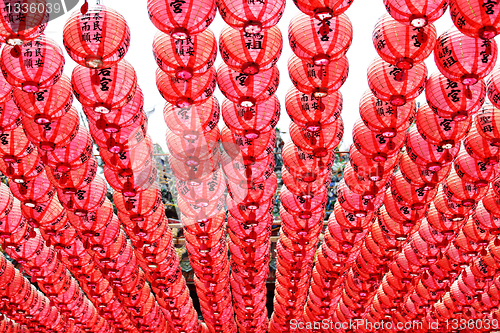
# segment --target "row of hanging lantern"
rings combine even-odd
[[[222,17],[229,26],[222,30],[219,42],[219,47],[224,64],[218,68],[218,85],[227,99],[222,103],[222,115],[226,126],[222,131],[222,138],[224,149],[222,160],[229,196],[227,200],[228,213],[227,218],[228,230],[230,238],[229,249],[231,256],[231,284],[236,321],[239,332],[266,332],[269,325],[267,307],[267,283],[271,245],[270,235],[273,222],[274,197],[277,187],[277,178],[274,173],[275,163],[274,151],[277,138],[275,128],[280,116],[281,108],[279,100],[275,95],[279,82],[279,73],[276,64],[282,52],[283,40],[280,29],[276,26],[283,13],[287,1],[266,2],[250,2],[242,1],[236,5],[231,1],[222,0],[217,2]]]
[[[156,34],[153,44],[153,53],[157,63],[156,82],[161,95],[167,101],[164,111],[164,118],[167,125],[167,145],[169,149],[169,163],[176,179],[178,205],[191,266],[195,274],[195,285],[205,323],[200,326],[203,332],[236,332],[230,287],[230,267],[227,252],[224,205],[226,182],[220,164],[220,131],[217,126],[220,116],[220,104],[213,95],[216,85],[216,71],[213,66],[217,55],[217,44],[215,36],[208,27],[215,17],[216,1],[199,2],[200,10],[195,16],[190,9],[191,3],[184,2],[173,6],[161,1],[148,1],[148,8],[152,21],[161,31]]]
[[[78,243],[82,245],[74,229],[69,223],[66,213],[55,197],[56,190],[49,180],[50,169],[45,170],[43,162],[50,161],[57,164],[57,159],[47,155],[61,156],[70,140],[75,138],[75,132],[78,128],[78,117],[75,111],[71,109],[71,87],[67,78],[61,77],[64,61],[61,49],[52,41],[42,34],[26,44],[5,47],[2,53],[5,80],[13,85],[14,90],[5,95],[3,109],[3,121],[7,130],[2,133],[2,171],[10,178],[9,187],[16,198],[13,202],[11,194],[6,190],[3,197],[6,202],[11,201],[9,213],[5,218],[3,234],[3,245],[6,251],[26,269],[39,286],[51,299],[50,304],[56,304],[64,319],[73,321],[76,325],[88,330],[103,331],[109,330],[111,326],[99,313],[80,288],[73,277],[65,268],[70,268],[73,274],[82,273],[81,268],[66,260]],[[47,311],[42,307],[36,309],[37,305],[25,299],[27,306],[35,306],[27,312],[33,317],[39,315],[37,311]],[[17,292],[28,292],[23,281],[17,281]],[[19,118],[14,124],[5,122],[10,117]],[[57,118],[64,116],[67,111],[69,115],[66,123]],[[80,275],[80,282],[87,287],[89,282]],[[99,302],[107,306],[100,294],[96,294]],[[57,320],[57,315],[45,313],[52,320]],[[130,322],[124,321],[123,327],[130,328]],[[57,95],[63,98],[57,102],[52,98]],[[47,112],[53,112],[47,120]],[[55,323],[46,322],[45,327]],[[8,87],[5,81],[1,86]]]
[[[414,99],[423,92],[428,70],[423,62],[433,50],[436,42],[436,30],[430,23],[422,27],[413,27],[399,22],[389,15],[384,15],[378,20],[373,33],[373,44],[380,58],[375,59],[369,66],[367,76],[370,89],[362,95],[359,108],[361,119],[356,122],[353,131],[354,142],[350,150],[350,164],[344,169],[344,179],[338,188],[339,200],[329,221],[329,233],[336,242],[324,243],[323,247],[342,259],[332,274],[324,275],[323,282],[339,276],[332,289],[335,301],[332,310],[334,320],[341,322],[360,319],[376,322],[388,319],[370,316],[367,312],[376,295],[383,278],[405,243],[420,228],[420,220],[413,221],[405,216],[391,216],[389,212],[418,212],[423,208],[412,194],[419,193],[422,189],[409,183],[400,173],[393,174],[400,161],[400,150],[404,146],[408,128],[415,121],[416,105]],[[410,167],[414,174],[419,174],[415,165]],[[395,197],[403,199],[396,202]]]
[[[323,225],[328,186],[331,178],[331,167],[335,157],[333,152],[343,138],[343,123],[340,115],[342,110],[342,95],[338,90],[346,80],[348,72],[348,62],[345,54],[352,43],[352,26],[347,16],[343,12],[350,6],[351,1],[316,3],[297,0],[296,5],[303,12],[292,19],[289,26],[289,43],[294,53],[288,62],[288,71],[294,87],[290,88],[285,98],[286,110],[292,121],[290,128],[291,142],[287,143],[282,150],[283,162],[281,173],[284,185],[281,190],[280,197],[281,204],[280,213],[282,223],[277,249],[276,290],[274,300],[274,312],[271,318],[270,332],[289,332],[294,329],[291,325],[294,321],[317,322],[330,318],[329,310],[335,301],[327,289],[334,284],[333,279],[324,281],[318,272],[330,271],[332,264],[330,260],[322,250],[318,250],[316,264],[313,270],[313,263]],[[327,232],[324,243],[328,243],[331,237]]]
[[[114,11],[103,6],[96,6],[81,14],[76,13],[73,22],[67,24],[65,31],[65,45],[74,59],[82,65],[75,68],[72,79],[75,94],[83,106],[88,119],[91,133],[99,148],[104,164],[104,174],[107,181],[114,190],[113,198],[118,211],[119,219],[112,214],[111,222],[105,225],[112,240],[111,244],[100,244],[104,251],[113,251],[114,257],[106,258],[104,270],[112,273],[113,281],[123,298],[130,301],[127,305],[139,329],[145,331],[164,330],[168,324],[172,330],[181,331],[198,330],[199,324],[186,283],[180,270],[178,257],[172,242],[172,234],[163,208],[161,190],[156,182],[156,169],[152,157],[153,145],[147,133],[147,118],[143,111],[144,97],[138,85],[135,70],[123,58],[130,44],[130,34],[124,18]],[[107,25],[116,25],[119,38],[113,39],[117,45],[106,44],[105,39],[78,40],[73,37],[85,33],[96,34]],[[86,27],[88,18],[94,20],[93,31],[89,32]],[[120,228],[120,220],[124,227],[129,240]],[[105,204],[110,202],[105,198]]]
[[[496,46],[493,41],[470,40],[454,31],[440,37],[435,48],[435,59],[441,72],[431,77],[426,84],[426,97],[430,106],[424,105],[417,112],[416,127],[410,130],[406,139],[407,151],[400,159],[400,171],[396,173],[391,185],[391,191],[387,191],[383,207],[379,210],[378,223],[382,227],[378,233],[373,228],[365,243],[371,255],[361,252],[366,268],[372,262],[382,264],[375,269],[389,271],[383,278],[381,287],[373,288],[370,311],[366,315],[366,305],[353,312],[375,322],[389,318],[402,322],[414,320],[426,320],[427,324],[439,317],[429,315],[431,309],[429,299],[440,300],[448,281],[453,282],[455,276],[448,276],[447,267],[467,267],[472,258],[494,237],[489,232],[489,228],[474,222],[467,214],[486,193],[488,182],[496,176],[494,168],[485,166],[487,161],[476,160],[463,151],[452,169],[451,163],[460,151],[460,142],[467,134],[471,125],[470,116],[478,111],[484,101],[485,87],[481,79],[491,71],[496,57]],[[461,311],[472,294],[462,290],[451,295],[459,299],[455,313],[458,307]],[[470,46],[464,49],[468,54],[458,56],[453,47],[453,40]],[[387,49],[387,43],[380,43],[379,35],[374,33],[374,42],[379,54],[383,57],[379,49]],[[383,251],[376,251],[370,245],[370,240],[379,238],[378,245],[389,244]],[[388,251],[398,251],[402,249],[393,260],[379,260],[387,258]],[[468,136],[478,142],[477,134],[472,131]],[[409,238],[409,242],[396,244],[404,238]],[[420,43],[428,40],[428,33],[424,40],[414,39]],[[347,311],[340,306],[341,314],[346,315]],[[450,319],[454,316],[444,316],[439,319]],[[448,93],[445,89],[454,89],[453,93]],[[402,223],[396,229],[394,222]],[[418,282],[421,288],[413,290]],[[427,209],[427,218],[422,220],[424,214]],[[386,238],[380,238],[381,233],[385,234]],[[468,311],[467,319],[472,319]],[[484,57],[478,60],[479,53]],[[437,186],[444,180],[442,187]],[[372,84],[372,91],[377,86]]]

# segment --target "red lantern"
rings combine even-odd
[[[21,118],[21,112],[12,98],[4,103],[0,103],[0,132],[9,131],[13,130],[18,127],[22,123]]]
[[[241,162],[263,159],[266,156],[272,153],[274,148],[276,145],[276,131],[270,131],[266,133],[262,133],[259,137],[252,139],[237,134],[230,131],[229,127],[224,127],[221,133],[221,140],[225,150],[232,158]]]
[[[103,129],[96,128],[100,123],[94,124],[93,122],[89,122],[89,128],[94,140],[100,147],[104,147],[113,153],[118,154],[126,150],[132,149],[145,139],[147,134],[147,125],[146,116],[144,113],[140,113],[136,121],[125,127],[108,126]]]
[[[317,98],[312,94],[306,94],[301,92],[292,86],[287,93],[285,100],[287,113],[293,122],[299,126],[304,127],[311,131],[319,130],[321,126],[330,124],[340,117],[343,105],[343,100],[342,95],[339,90],[322,98]]]
[[[493,69],[496,62],[497,54],[497,46],[495,40],[483,40],[463,35],[456,28],[452,28],[439,36],[434,53],[434,59],[438,69],[444,76],[454,81],[460,82],[466,86],[474,85],[481,79],[485,78]]]
[[[151,163],[153,150],[151,138],[147,135],[144,140],[138,143],[135,147],[116,153],[111,152],[107,149],[101,149],[100,154],[101,158],[106,165],[110,168],[125,175],[143,169],[145,165]]]
[[[54,119],[60,118],[70,110],[73,101],[72,88],[69,78],[63,73],[61,77],[52,87],[33,93],[25,92],[20,89],[15,89],[13,93],[15,101],[23,113],[24,116],[34,119],[37,124],[45,124],[50,122]]]
[[[249,34],[258,33],[265,29],[268,29],[276,25],[283,15],[286,1],[282,0],[276,1],[272,3],[266,3],[257,2],[251,3],[244,1],[238,1],[218,0],[217,4],[221,16],[227,24],[236,29],[240,29]]]
[[[449,173],[450,172],[451,164],[445,165],[442,166],[441,170],[434,172],[428,170],[412,161],[406,152],[401,156],[400,163],[400,170],[403,176],[410,184],[421,187],[426,191],[432,189],[444,180],[445,180]]]
[[[200,131],[205,132],[212,130],[218,123],[220,116],[220,107],[217,99],[212,95],[208,100],[199,105],[192,105],[186,108],[176,106],[170,103],[166,103],[163,113],[165,122],[171,131],[180,136],[184,136],[186,139],[199,137]]]
[[[401,173],[397,172],[392,182],[391,187],[391,191],[395,198],[400,204],[409,206],[413,209],[424,209],[427,204],[436,196],[437,190],[433,189],[425,191],[423,187],[418,187],[412,185],[406,181]]]
[[[323,157],[315,157],[312,155],[300,151],[292,142],[288,142],[284,147],[282,151],[283,161],[284,165],[293,176],[299,178],[303,181],[308,182],[312,182],[330,172],[330,168],[333,162],[332,159],[333,153]]]
[[[359,107],[361,119],[370,130],[381,134],[385,137],[394,137],[399,132],[404,131],[413,123],[416,112],[416,104],[413,100],[400,107],[394,106],[389,102],[385,102],[375,97],[368,89],[361,98]]]
[[[444,164],[448,164],[452,162],[460,150],[460,144],[457,144],[453,147],[449,149],[445,149],[439,146],[429,143],[421,136],[416,128],[412,128],[409,133],[406,141],[407,153],[414,162],[427,169],[434,172],[441,170]]]
[[[436,28],[431,24],[420,28],[416,28],[396,21],[390,15],[384,14],[378,21],[374,29],[372,37],[373,43],[376,50],[380,57],[385,61],[392,64],[401,69],[406,70],[412,68],[414,64],[424,61],[432,52],[436,43]]]
[[[278,122],[280,115],[280,103],[276,96],[273,96],[265,102],[258,104],[253,107],[249,108],[242,107],[239,105],[226,99],[222,105],[222,114],[224,121],[229,128],[236,133],[250,139],[254,139],[260,136],[260,133],[268,132],[274,129]]]
[[[200,76],[193,77],[189,80],[180,79],[170,76],[158,68],[156,72],[156,83],[162,97],[169,102],[177,106],[177,107],[186,108],[192,105],[198,105],[206,101],[214,92],[216,85],[216,70],[212,67],[205,73]]]
[[[65,208],[73,212],[78,216],[84,216],[90,211],[95,211],[103,204],[106,197],[106,193],[107,191],[105,181],[100,177],[95,177],[93,181],[88,185],[79,189],[74,193],[68,192],[64,193],[62,189],[58,189],[58,197]]]
[[[130,45],[130,30],[124,17],[116,11],[110,8],[100,5],[89,7],[86,13],[79,11],[74,11],[71,16],[66,22],[63,32],[63,39],[64,45],[70,57],[80,65],[95,69],[112,66],[121,61],[127,52]]]
[[[347,10],[353,2],[350,0],[323,0],[319,1],[303,0],[297,0],[293,3],[304,13],[310,16],[314,16],[316,19],[323,20],[329,19],[333,17],[341,14]]]
[[[11,180],[17,183],[22,183],[35,177],[44,170],[44,166],[40,159],[40,157],[37,150],[34,150],[26,156],[22,158],[17,159],[13,162],[6,162],[2,159],[0,159],[0,171]]]
[[[42,157],[42,161],[50,167],[55,169],[59,172],[66,172],[73,168],[77,168],[87,162],[92,157],[92,143],[90,135],[84,127],[80,127],[75,137],[64,147],[55,149],[51,151],[47,151]]]
[[[167,131],[167,145],[171,154],[176,158],[185,162],[189,166],[195,166],[199,165],[201,160],[207,160],[211,158],[213,154],[217,153],[219,150],[218,146],[220,138],[220,132],[217,126],[214,129],[199,136],[195,139],[187,139],[177,136],[173,132]]]
[[[383,194],[375,196],[371,199],[367,199],[362,195],[356,193],[349,189],[345,181],[341,181],[337,189],[337,195],[339,199],[339,202],[343,209],[348,212],[353,214],[357,217],[364,217],[368,216],[369,212],[374,211],[379,208],[382,204],[384,200],[384,196]]]
[[[469,183],[473,183],[479,187],[484,186],[488,186],[497,176],[498,172],[498,167],[495,165],[489,165],[480,160],[476,160],[467,153],[465,149],[462,149],[456,159],[454,164],[456,172],[463,180]]]
[[[142,170],[136,171],[131,175],[128,174],[124,175],[114,171],[106,166],[104,168],[104,174],[107,181],[110,185],[114,189],[123,193],[123,195],[129,197],[134,196],[138,193],[144,191],[153,185],[156,179],[157,171],[156,166],[152,164],[147,164]]]
[[[211,24],[215,17],[217,8],[215,0],[199,0],[182,2],[170,3],[165,0],[148,0],[148,10],[149,16],[154,25],[160,30],[170,35],[176,39],[187,39],[190,35],[195,35],[205,30]]]
[[[220,52],[224,62],[232,69],[248,75],[253,75],[259,73],[259,71],[269,69],[276,64],[281,54],[283,43],[281,32],[278,27],[272,27],[259,33],[241,33],[241,31],[234,29],[230,27],[226,27],[221,33],[219,43]]]
[[[481,135],[480,135],[476,124],[473,124],[468,135],[464,141],[464,146],[468,154],[475,159],[480,160],[485,163],[492,165],[496,165],[499,161],[498,157],[499,147],[495,145],[493,145],[486,139]]]
[[[417,128],[421,136],[428,142],[439,146],[444,149],[449,149],[453,147],[467,135],[471,125],[471,118],[467,118],[463,121],[451,120],[442,118],[434,114],[427,104],[424,104],[419,107],[417,114],[416,121]]]
[[[295,87],[300,91],[307,94],[312,94],[317,98],[324,97],[338,90],[344,83],[348,76],[349,66],[347,57],[343,56],[339,59],[324,66],[315,66],[315,65],[302,60],[294,55],[288,60],[288,69],[291,80]]]
[[[344,178],[345,182],[351,190],[358,194],[360,194],[367,199],[372,199],[377,195],[384,192],[390,184],[390,179],[389,181],[390,174],[385,175],[385,177],[378,181],[373,181],[367,178],[359,177],[355,172],[351,165],[347,165],[344,171]]]
[[[24,43],[36,39],[45,29],[50,16],[49,7],[45,0],[21,0],[23,1],[13,3],[9,2],[2,3],[0,6],[0,11],[6,13],[11,13],[3,17],[0,21],[0,41],[8,44],[12,46],[18,46]],[[35,11],[28,10],[33,7]],[[22,15],[15,15],[22,13]]]
[[[418,28],[426,26],[426,25],[435,21],[443,15],[447,9],[449,0],[442,0],[430,2],[426,0],[405,0],[401,2],[397,0],[384,0],[384,4],[388,12],[393,18],[402,23]]]
[[[355,172],[360,176],[365,178],[369,178],[374,181],[380,180],[385,174],[389,174],[393,172],[396,167],[397,169],[399,158],[398,153],[382,162],[376,162],[369,156],[364,155],[358,150],[354,144],[351,144],[349,151],[350,162],[353,167]]]
[[[107,114],[96,112],[94,108],[83,107],[83,110],[89,121],[95,123],[96,127],[105,131],[116,131],[120,129],[120,127],[126,127],[133,124],[140,119],[143,110],[144,98],[142,91],[138,85],[136,91],[131,101],[126,104],[122,107],[117,109],[111,109]]]
[[[406,132],[400,132],[391,138],[386,138],[381,134],[377,134],[369,130],[359,118],[355,124],[353,130],[353,142],[357,149],[364,155],[371,157],[376,162],[384,162],[389,158],[397,154],[399,150],[404,144],[406,136]]]
[[[6,163],[15,163],[18,158],[22,158],[26,156],[32,152],[36,148],[27,137],[22,127],[23,126],[17,126],[14,130],[2,133],[0,137],[0,155]]]
[[[482,2],[476,1],[465,2],[454,0],[450,0],[450,10],[451,16],[456,27],[465,35],[476,38],[489,39],[493,39],[500,31],[500,18],[498,15],[499,8],[498,3],[491,3],[483,4]]]
[[[159,31],[156,35],[153,42],[153,53],[159,67],[166,73],[179,79],[188,80],[194,76],[198,76],[204,73],[213,66],[217,55],[217,46],[215,36],[211,30],[208,29],[187,39],[176,39]]]
[[[473,183],[467,183],[457,175],[454,169],[453,169],[443,185],[443,191],[446,196],[452,201],[459,204],[463,205],[467,207],[474,206],[476,202],[485,196],[488,187],[482,186],[478,187]]]
[[[32,208],[36,206],[37,204],[45,202],[51,199],[55,194],[55,188],[50,182],[45,172],[44,171],[31,180],[23,183],[19,183],[11,182],[9,186],[14,196],[22,202],[26,206]]]
[[[401,106],[417,97],[423,92],[427,76],[427,69],[424,63],[415,64],[411,69],[407,70],[400,69],[384,61],[380,58],[376,58],[369,66],[367,71],[369,86],[375,96],[381,100],[388,101],[394,106]]]
[[[64,194],[72,193],[74,194],[80,188],[88,185],[95,177],[97,173],[98,166],[96,160],[92,157],[91,159],[80,167],[63,172],[60,172],[56,170],[47,168],[47,175],[52,184],[62,190]]]
[[[55,84],[61,77],[65,62],[61,48],[51,39],[42,34],[34,40],[23,44],[18,51],[19,46],[14,47],[10,46],[6,46],[2,51],[1,57],[2,61],[1,66],[2,71],[8,83],[15,87],[20,88],[26,92],[35,93],[42,89],[47,88]]]
[[[274,171],[275,161],[274,154],[270,154],[263,156],[259,156],[257,160],[254,156],[239,157],[233,158],[224,151],[222,155],[222,167],[228,180],[238,184],[242,187],[250,188],[256,186],[270,177]],[[195,181],[199,181],[196,178]]]
[[[292,19],[289,25],[289,41],[292,51],[300,58],[317,66],[323,66],[327,65],[332,61],[340,59],[348,50],[352,42],[352,26],[350,21],[346,15],[342,14],[338,16],[323,20],[311,17],[303,14],[299,14]]]
[[[486,86],[483,80],[479,80],[477,84],[470,86],[466,86],[460,82],[456,82],[449,79],[437,72],[431,75],[427,81],[425,92],[428,105],[439,117],[461,121],[477,112],[484,102],[486,93]]]
[[[322,157],[326,156],[339,145],[343,137],[344,129],[342,118],[339,118],[337,121],[329,125],[324,126],[318,131],[312,132],[300,127],[293,123],[290,124],[290,135],[292,140],[303,152],[314,155],[316,157]]]
[[[227,65],[222,64],[217,71],[217,82],[221,91],[225,97],[243,107],[251,107],[268,99],[275,93],[279,83],[279,73],[278,68],[274,66],[266,71],[262,71],[254,75],[247,75],[231,69]]]
[[[34,144],[44,151],[49,151],[66,146],[75,136],[79,127],[79,119],[77,111],[73,106],[68,113],[63,117],[59,118],[52,122],[41,125],[38,124],[34,121],[27,117],[23,118],[23,127],[28,138]]]
[[[75,96],[83,106],[93,108],[95,112],[105,113],[109,113],[111,109],[119,109],[132,100],[137,88],[137,78],[135,70],[125,59],[112,66],[98,69],[92,69],[82,66],[76,66],[73,71],[71,80]]]

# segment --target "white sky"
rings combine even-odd
[[[155,71],[157,66],[152,53],[152,42],[157,30],[148,17],[146,0],[101,0],[101,4],[111,7],[123,15],[129,24],[131,31],[131,46],[125,58],[133,65],[137,73],[139,84],[145,96],[145,109],[156,107],[154,114],[150,117],[148,131],[154,142],[159,143],[166,152],[165,136],[166,128],[163,117],[163,107],[165,102],[157,90],[155,80]],[[372,43],[372,32],[377,19],[386,13],[382,0],[354,0],[353,4],[346,12],[352,23],[354,31],[352,44],[347,54],[350,66],[348,79],[340,90],[344,98],[344,108],[342,115],[345,124],[344,143],[340,150],[347,150],[352,141],[352,128],[355,122],[359,117],[358,105],[363,92],[368,89],[366,70],[369,64],[377,55]],[[287,132],[290,121],[284,107],[285,95],[292,83],[287,72],[287,61],[292,53],[287,38],[289,21],[300,12],[291,0],[288,0],[284,14],[278,25],[281,30],[284,40],[283,53],[277,64],[280,71],[280,83],[277,94],[282,106],[282,112],[278,126],[282,132]],[[65,15],[49,23],[45,33],[57,42],[65,52],[66,62],[64,71],[69,77],[76,63],[66,53],[63,46],[62,37],[63,26],[69,15]],[[448,11],[436,23],[438,36],[453,25]],[[217,12],[217,17],[210,27],[218,40],[221,30],[227,25]],[[432,54],[426,62],[430,74],[437,72]],[[224,98],[218,88],[215,94],[221,104]],[[215,67],[218,68],[222,60],[219,53]],[[425,102],[424,93],[416,100]],[[285,141],[289,141],[289,135],[284,134]],[[96,0],[89,0],[90,5],[94,4]],[[82,109],[76,101],[76,108]],[[220,127],[224,124],[221,117]]]

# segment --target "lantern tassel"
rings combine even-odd
[[[87,0],[84,1],[86,2],[82,5],[80,10],[83,15],[85,15],[88,11],[89,5]]]

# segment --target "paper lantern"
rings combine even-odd
[[[479,134],[476,124],[473,124],[468,135],[467,136],[464,141],[464,146],[468,154],[475,159],[481,160],[483,162],[492,165],[498,164],[498,158],[499,146],[493,145],[489,141]]]
[[[19,200],[25,205],[29,207],[35,207],[38,203],[42,203],[47,201],[52,198],[55,194],[55,188],[50,182],[45,172],[44,171],[31,180],[23,183],[19,183],[11,182],[9,185],[14,196]]]
[[[92,143],[90,135],[84,127],[80,127],[77,132],[76,136],[64,148],[57,148],[51,151],[47,151],[41,158],[44,163],[60,172],[66,172],[73,168],[77,168],[87,162],[92,157]]]
[[[292,142],[287,142],[282,151],[284,165],[293,176],[299,178],[303,181],[308,182],[314,182],[316,179],[325,175],[329,172],[332,161],[332,154],[328,154],[327,156],[317,157],[300,151]]]
[[[310,16],[314,16],[316,18],[320,20],[325,20],[341,14],[349,8],[353,1],[347,0],[335,0],[321,1],[317,2],[308,0],[297,0],[293,2],[302,12]]]
[[[40,125],[28,117],[23,118],[23,127],[28,138],[34,144],[44,151],[49,151],[66,146],[76,135],[79,128],[79,117],[76,109],[73,106],[66,115],[51,122],[46,124]]]
[[[279,73],[278,68],[274,66],[266,71],[262,71],[254,75],[247,75],[231,69],[227,65],[222,64],[217,71],[217,82],[220,89],[224,96],[233,102],[237,103],[243,107],[251,107],[268,99],[275,93],[279,83]]]
[[[137,77],[134,68],[125,59],[112,66],[98,69],[93,69],[78,65],[73,70],[71,80],[75,96],[84,107],[94,108],[95,112],[104,113],[109,113],[111,109],[119,109],[132,100],[137,88]]]
[[[86,9],[88,10],[84,13],[75,10],[66,22],[63,31],[63,40],[66,50],[71,58],[80,65],[95,69],[112,66],[121,61],[127,52],[130,45],[130,30],[124,17],[116,11],[108,7],[101,5],[96,5]]]
[[[366,127],[360,119],[358,119],[355,124],[353,130],[353,142],[357,149],[364,155],[371,157],[376,162],[383,162],[398,153],[400,148],[403,147],[406,136],[406,132],[400,132],[396,134],[396,136],[389,138],[384,137],[382,134],[378,134],[371,131]]]
[[[31,179],[35,177],[44,170],[44,166],[41,160],[37,150],[32,150],[29,154],[22,158],[17,159],[13,162],[6,162],[2,159],[0,159],[0,171],[11,180],[17,183],[21,183]]]
[[[145,165],[151,163],[153,150],[152,142],[150,137],[146,136],[144,140],[140,141],[137,145],[129,149],[124,150],[117,153],[113,153],[107,149],[100,149],[100,156],[106,166],[124,175],[133,173],[135,171],[143,169]]]
[[[293,84],[300,91],[307,94],[312,94],[317,98],[324,97],[338,90],[344,83],[348,76],[349,66],[347,58],[344,56],[339,59],[324,66],[317,66],[302,60],[294,55],[288,60],[288,71]]]
[[[306,94],[301,92],[292,86],[288,91],[285,100],[286,110],[291,120],[299,126],[305,127],[311,131],[315,131],[321,128],[321,126],[330,124],[340,117],[343,105],[343,101],[342,94],[338,91],[321,98],[317,98],[312,94]]]
[[[71,82],[65,74],[62,74],[61,78],[51,87],[39,91],[34,93],[26,92],[20,89],[13,90],[14,100],[21,110],[24,116],[34,119],[35,122],[39,124],[45,124],[50,122],[54,119],[60,118],[70,110],[73,99]]]
[[[481,3],[477,1],[466,3],[462,1],[452,0],[450,2],[450,10],[451,16],[456,27],[465,35],[476,38],[488,39],[492,39],[499,33],[500,23],[498,16],[498,3]]]
[[[246,108],[239,105],[226,99],[222,105],[222,114],[224,121],[229,128],[236,133],[250,139],[259,137],[261,133],[268,132],[274,129],[278,122],[281,109],[279,101],[275,95],[266,101],[249,108]]]
[[[12,46],[19,46],[38,37],[46,28],[50,13],[49,11],[49,7],[45,0],[25,0],[13,3],[9,2],[3,3],[0,7],[0,11],[11,14],[3,17],[0,21],[0,40]],[[27,10],[30,8],[35,8],[35,11]],[[24,15],[14,15],[22,12]]]
[[[357,174],[362,177],[369,178],[374,181],[378,181],[386,174],[392,173],[393,169],[397,167],[399,159],[398,153],[393,156],[386,159],[385,161],[379,162],[374,161],[370,156],[363,155],[356,147],[353,143],[351,145],[349,150],[350,162],[354,169]]]
[[[26,92],[35,93],[42,89],[47,88],[55,84],[61,77],[65,62],[61,48],[51,39],[42,34],[34,40],[24,44],[20,47],[6,46],[2,51],[1,57],[2,61],[1,66],[2,72],[7,82],[13,86],[21,89]]]
[[[0,134],[0,155],[6,163],[15,163],[18,159],[26,156],[32,152],[36,148],[27,137],[21,125],[14,129]]]
[[[221,133],[221,140],[225,150],[231,157],[239,162],[250,163],[253,161],[262,159],[266,156],[272,153],[276,144],[276,131],[270,131],[266,133],[263,133],[254,139],[249,138],[243,135],[239,135],[230,131],[229,127],[224,127]]]
[[[385,61],[394,65],[398,68],[405,70],[412,68],[414,64],[424,61],[433,51],[436,41],[436,30],[433,24],[429,24],[422,28],[417,28],[398,22],[385,13],[377,22],[374,28],[372,38],[373,44],[379,56]]]
[[[316,157],[323,157],[327,155],[339,145],[343,137],[344,129],[342,118],[338,118],[334,123],[324,126],[318,131],[312,132],[300,127],[293,123],[290,124],[290,135],[292,140],[303,152],[314,155]]]
[[[258,33],[263,30],[268,29],[276,25],[282,16],[285,8],[286,1],[281,0],[270,3],[263,3],[257,2],[251,3],[244,1],[238,2],[223,0],[218,0],[217,4],[221,16],[227,24],[236,29],[240,29],[247,33]]]
[[[498,126],[497,121],[499,118],[498,114],[500,110],[492,105],[485,105],[480,111],[476,117],[475,121],[475,125],[477,129],[477,132],[487,140],[490,141],[490,145],[500,146],[500,135]]]
[[[424,63],[415,64],[411,69],[407,70],[400,69],[395,66],[384,61],[380,58],[375,58],[367,69],[369,86],[375,96],[381,100],[388,101],[394,106],[401,106],[417,97],[423,92],[427,76],[427,69]]]
[[[62,189],[63,193],[67,194],[70,193],[75,193],[80,188],[86,186],[92,182],[96,175],[98,166],[96,159],[92,157],[85,163],[79,167],[68,171],[60,172],[55,169],[51,169],[47,170],[47,175],[52,184],[58,188]]]
[[[208,160],[219,151],[220,132],[217,126],[214,129],[199,136],[195,139],[187,139],[177,136],[173,132],[167,131],[167,145],[171,154],[176,158],[183,161],[190,166],[195,166],[199,165],[201,160]]]
[[[430,3],[426,0],[404,0],[403,2],[399,2],[396,0],[384,0],[384,4],[388,13],[395,19],[400,22],[417,28],[426,26],[426,25],[435,21],[443,15],[447,9],[449,0],[441,0]]]
[[[170,76],[160,69],[157,69],[156,74],[156,83],[162,97],[178,107],[186,108],[192,105],[198,105],[206,101],[211,96],[215,90],[216,84],[216,72],[214,68],[210,68],[207,72],[200,76],[193,77],[189,80],[185,80]]]
[[[164,0],[148,0],[148,13],[151,20],[158,29],[168,34],[177,39],[187,39],[190,35],[195,35],[205,30],[211,24],[215,17],[217,8],[215,0],[202,0],[181,2],[169,3]]]
[[[348,50],[352,42],[352,26],[350,21],[346,15],[342,14],[338,16],[323,20],[319,19],[303,14],[299,14],[290,21],[289,28],[289,41],[292,51],[301,59],[318,66],[323,66],[327,65],[332,61],[340,59]]]
[[[444,76],[440,73],[433,73],[427,81],[425,92],[428,105],[438,116],[449,119],[458,120],[463,120],[467,117],[477,113],[484,102],[486,93],[486,86],[483,80],[479,80],[477,84],[471,86],[467,86],[459,82],[452,81]]]
[[[157,170],[155,165],[150,164],[145,166],[142,170],[136,171],[131,175],[124,175],[114,171],[106,166],[104,168],[104,174],[107,181],[110,185],[114,189],[121,192],[126,196],[135,196],[139,192],[143,191],[149,188],[156,181]]]
[[[453,147],[467,135],[471,124],[471,120],[469,117],[463,121],[451,120],[439,117],[440,116],[434,114],[427,104],[423,104],[418,110],[416,120],[417,129],[422,137],[428,142],[439,146],[444,149],[449,149]]]
[[[158,66],[166,73],[179,79],[189,80],[194,76],[198,76],[204,73],[212,67],[217,56],[217,45],[215,36],[211,30],[208,29],[187,39],[176,39],[162,32],[158,32],[155,36],[153,43],[153,52]]]
[[[122,127],[126,127],[138,121],[142,115],[144,102],[144,96],[139,86],[137,88],[132,100],[120,108],[112,109],[106,114],[94,111],[96,110],[91,107],[83,107],[83,110],[88,119],[95,124],[97,128],[101,129],[107,132],[117,131]]]
[[[485,78],[492,70],[496,62],[497,54],[497,46],[494,40],[483,40],[463,35],[455,28],[445,32],[439,36],[434,52],[434,59],[438,69],[444,76],[454,81],[460,82],[466,86],[474,85],[481,79]]]
[[[416,103],[413,101],[406,103],[402,107],[394,106],[389,102],[380,100],[373,95],[370,90],[367,90],[361,98],[359,107],[361,119],[370,130],[381,134],[385,137],[394,137],[397,132],[405,131],[413,122],[416,114]]]
[[[257,33],[241,33],[241,31],[234,29],[230,27],[226,27],[221,33],[219,43],[219,48],[223,61],[232,69],[248,75],[254,75],[258,73],[262,70],[267,70],[274,66],[277,62],[281,54],[283,43],[281,32],[277,26]]]

